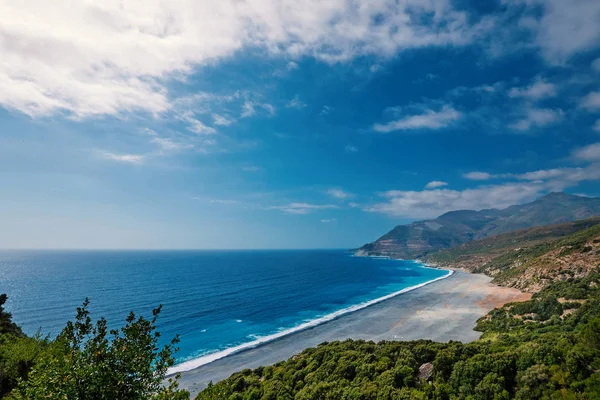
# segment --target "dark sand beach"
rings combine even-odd
[[[348,338],[378,341],[385,340],[404,340],[427,339],[438,341],[459,340],[465,342],[476,340],[481,334],[473,330],[476,320],[494,308],[509,302],[526,300],[531,296],[514,289],[500,287],[490,283],[491,278],[484,275],[473,274],[457,271],[450,277],[352,313],[307,330],[295,333],[272,342],[212,362],[181,374],[180,386],[190,391],[193,397],[211,381],[216,382],[226,378],[236,371],[272,364],[286,359],[308,347],[313,347],[325,341],[343,340]]]

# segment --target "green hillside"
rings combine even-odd
[[[474,257],[483,256],[493,257],[502,254],[507,251],[530,246],[564,237],[588,228],[600,223],[600,217],[597,217],[588,219],[560,224],[555,224],[519,230],[483,239],[471,241],[452,248],[437,251],[428,255],[423,258],[429,261],[441,263],[455,264],[467,261]]]
[[[483,273],[494,277],[494,282],[532,292],[542,289],[546,284],[558,280],[564,280],[570,277],[580,277],[585,276],[598,267],[600,250],[600,217],[586,220],[527,229],[467,243],[457,247],[432,253],[424,258],[429,262],[465,269],[472,272]]]

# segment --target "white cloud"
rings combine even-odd
[[[432,73],[425,73],[423,77],[413,80],[413,83],[420,83],[429,82],[440,78],[440,76],[436,74]]]
[[[476,94],[480,96],[487,95],[491,96],[496,93],[503,91],[505,86],[504,82],[500,81],[492,84],[485,84],[477,86],[472,87],[460,86],[454,88],[448,91],[447,94],[454,97],[460,97],[466,94]]]
[[[330,114],[333,109],[332,107],[325,105],[322,109],[319,115],[326,115]]]
[[[600,58],[597,58],[597,59],[593,61],[591,65],[592,69],[593,69],[600,72]]]
[[[203,92],[197,92],[193,94],[174,98],[172,101],[173,107],[176,111],[181,110],[192,110],[200,113],[210,113],[210,107],[207,105],[215,104],[229,103],[249,95],[247,92],[238,90],[231,93],[222,94]]]
[[[346,152],[350,153],[354,153],[358,152],[358,148],[356,146],[352,145],[347,145],[344,149]]]
[[[600,180],[600,165],[592,164],[584,168],[560,168],[552,170],[542,170],[513,176],[514,178],[528,182],[511,182],[495,185],[486,185],[461,191],[445,189],[440,189],[417,191],[389,191],[382,194],[386,201],[365,207],[364,211],[381,213],[396,217],[415,219],[436,217],[446,212],[456,210],[478,210],[490,208],[505,208],[511,205],[529,202],[546,193],[553,191],[561,191],[566,188],[576,186],[583,181],[595,181]],[[590,158],[600,159],[600,144],[594,152],[589,154]]]
[[[488,186],[460,191],[445,189],[441,189],[418,191],[389,191],[382,194],[386,201],[367,207],[364,211],[383,213],[394,217],[415,218],[432,218],[449,211],[466,209],[479,210],[489,208],[505,208],[511,205],[534,200],[544,189],[543,184],[533,183],[511,183],[509,184]]]
[[[307,104],[300,100],[299,96],[297,94],[293,99],[289,101],[286,105],[287,108],[302,109],[308,106],[307,105]]]
[[[490,174],[485,172],[480,172],[476,171],[474,172],[470,172],[463,175],[466,178],[470,180],[479,180],[477,181],[488,180],[494,177]]]
[[[286,66],[288,70],[294,70],[299,68],[298,64],[296,62],[292,61],[288,62],[287,66]]]
[[[600,132],[600,119],[598,119],[597,121],[596,119],[595,125],[594,123],[593,130],[594,130],[598,132]]]
[[[203,128],[193,121],[197,121],[191,117],[191,122],[188,123],[187,130],[191,131],[198,134],[190,134],[184,131],[175,131],[167,129],[159,134],[153,130],[148,128],[142,130],[152,138],[148,142],[157,146],[159,150],[150,152],[144,155],[145,158],[150,158],[156,156],[160,156],[169,155],[174,153],[192,149],[197,153],[208,153],[218,143],[210,133],[194,132],[195,128],[200,130],[208,128],[209,132],[212,128],[208,127]],[[177,118],[183,121],[188,121],[180,116]]]
[[[110,152],[104,152],[102,155],[105,159],[115,161],[126,163],[135,164],[141,164],[144,160],[144,156],[135,154],[117,154]]]
[[[153,130],[148,128],[142,129],[147,135],[151,136],[150,143],[157,145],[160,149],[160,154],[170,153],[186,149],[191,149],[195,147],[195,144],[200,144],[195,140],[186,136],[180,135],[177,141],[170,137],[163,137]],[[201,143],[204,144],[209,144],[207,143]]]
[[[253,116],[257,113],[256,112],[253,101],[247,100],[246,100],[242,106],[242,110],[241,117],[244,118],[252,116]]]
[[[232,125],[235,121],[234,119],[228,118],[222,115],[214,113],[212,116],[214,125],[221,126],[228,126]]]
[[[581,100],[580,106],[589,110],[596,110],[600,109],[600,91],[594,91],[596,92],[591,92],[587,95]]]
[[[277,206],[271,206],[266,209],[273,210],[278,210],[288,214],[308,214],[314,211],[319,210],[326,209],[339,208],[335,205],[321,205],[306,203],[299,203],[296,202],[285,205]]]
[[[260,103],[256,101],[250,100],[246,100],[242,106],[241,118],[245,118],[255,116],[257,112],[256,108],[258,107],[264,109],[271,116],[275,115],[276,111],[275,107],[268,103]]]
[[[425,187],[427,189],[431,189],[446,186],[448,185],[448,183],[443,181],[432,181],[428,183],[427,184]]]
[[[236,200],[228,199],[209,199],[208,201],[209,203],[225,205],[235,205],[240,204],[240,201]],[[199,198],[194,198],[197,199],[201,199]]]
[[[452,210],[479,210],[489,208],[504,208],[514,204],[519,204],[531,201],[544,194],[554,191],[562,191],[568,188],[575,187],[585,181],[600,181],[600,142],[598,142],[573,151],[573,159],[589,163],[583,167],[565,167],[514,174],[509,173],[493,175],[481,172],[473,172],[465,175],[468,179],[479,180],[485,180],[493,178],[501,178],[510,180],[503,183],[492,185],[487,184],[472,188],[461,190],[438,189],[417,191],[407,191],[393,190],[382,193],[383,201],[363,207],[364,211],[381,213],[393,216],[414,219],[435,217]]]
[[[170,1],[160,0],[149,2],[140,0],[89,2],[70,0],[25,0],[18,2],[1,2],[0,7],[3,22],[0,28],[2,62],[0,66],[0,105],[36,116],[62,112],[79,117],[143,110],[152,113],[161,113],[170,108],[169,95],[165,87],[166,79],[183,77],[193,71],[194,67],[228,56],[246,46],[261,47],[274,54],[285,53],[294,57],[310,55],[329,62],[345,61],[359,55],[372,54],[388,58],[401,50],[433,46],[464,45],[471,43],[481,30],[479,25],[471,25],[466,13],[453,9],[448,1],[405,1],[381,0],[361,4],[350,0],[321,1],[269,0],[225,0],[214,2],[187,0]],[[377,25],[372,21],[382,15],[386,15]]]
[[[265,103],[260,106],[264,109],[272,116],[276,114],[276,110],[275,107],[270,104],[266,103]]]
[[[342,200],[354,197],[354,194],[350,193],[338,188],[332,188],[328,190],[327,189],[327,194],[332,197]]]
[[[511,128],[516,130],[525,131],[535,127],[543,127],[549,125],[562,119],[564,115],[563,111],[559,109],[538,108],[532,107],[528,107],[526,110],[526,115],[518,121],[510,125]]]
[[[400,130],[433,129],[439,129],[448,126],[453,122],[461,118],[461,113],[457,111],[452,107],[448,105],[444,105],[438,112],[431,109],[426,109],[420,114],[408,116],[385,124],[376,124],[372,127],[375,131],[385,133]]]
[[[515,178],[522,180],[528,180],[532,182],[538,183],[542,182],[548,191],[561,191],[569,187],[573,187],[584,181],[596,181],[600,179],[600,165],[594,163],[582,168],[559,168],[548,170],[542,170],[521,174],[515,175]]]
[[[159,146],[162,151],[175,151],[183,149],[188,149],[194,146],[191,144],[178,143],[169,138],[163,138],[158,136],[151,139],[150,142],[155,144]]]
[[[580,160],[587,161],[600,161],[600,142],[598,143],[594,143],[578,149],[573,152],[573,157]]]
[[[554,63],[563,63],[573,55],[593,48],[600,42],[600,3],[596,0],[503,0],[510,5],[526,5],[527,9],[520,22],[520,27],[529,31],[533,34],[535,43],[541,50],[545,59]]]
[[[186,112],[179,116],[179,119],[188,123],[188,130],[189,130],[200,135],[212,135],[216,133],[215,129],[206,125],[202,122],[194,117],[192,113]]]
[[[518,174],[518,173],[491,174],[483,172],[474,172],[463,175],[468,179],[475,180],[504,179],[537,182],[545,181],[547,189],[556,190],[562,190],[567,187],[573,186],[582,181],[589,180],[596,180],[600,178],[600,170],[595,163],[583,168],[577,167],[578,168],[565,167],[527,172]],[[586,158],[585,152],[581,154],[574,152],[573,158],[586,161],[595,161],[593,155],[593,151],[588,149]]]
[[[331,223],[336,222],[336,219],[334,218],[330,218],[332,219],[321,219],[320,221],[323,223]]]
[[[549,83],[544,80],[539,79],[531,85],[525,87],[519,88],[512,88],[508,93],[509,97],[521,97],[526,98],[532,100],[539,100],[547,97],[551,97],[556,96],[556,84]]]
[[[322,1],[318,0],[223,0],[216,2],[189,0],[157,0],[150,2],[139,0],[78,1],[74,0],[24,0],[1,2],[0,51],[0,106],[37,116],[62,113],[75,118],[143,111],[157,115],[171,110],[174,96],[168,91],[168,83],[174,79],[183,80],[200,67],[232,55],[246,47],[261,48],[268,54],[296,58],[308,55],[330,63],[347,61],[359,56],[372,55],[384,60],[405,50],[438,46],[464,46],[495,33],[499,18],[474,16],[453,7],[453,2],[446,0],[379,0],[364,2],[349,0]],[[600,37],[600,6],[597,0],[503,0],[510,5],[525,5],[528,10],[521,19],[520,27],[533,33],[536,44],[548,60],[562,60],[597,45]],[[293,60],[287,67],[295,68]]]
[[[540,170],[534,171],[521,174],[510,175],[522,180],[535,181],[552,179],[559,178],[567,176],[572,173],[576,173],[581,169],[575,168],[554,168],[556,169]]]

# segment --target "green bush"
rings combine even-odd
[[[118,330],[109,330],[106,320],[102,318],[95,323],[90,319],[87,299],[78,310],[75,322],[69,322],[55,340],[51,341],[39,337],[29,338],[13,326],[8,313],[0,312],[4,334],[0,334],[0,394],[14,400],[34,399],[97,400],[140,400],[144,399],[167,400],[181,400],[189,398],[189,393],[178,389],[176,379],[169,379],[167,386],[163,385],[167,369],[174,364],[173,352],[176,351],[177,337],[169,344],[160,349],[157,345],[160,334],[156,330],[156,321],[162,307],[155,308],[151,320],[136,316],[132,313],[127,317],[125,326]],[[0,296],[1,307],[7,296]]]

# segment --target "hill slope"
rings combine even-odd
[[[502,210],[491,209],[478,211],[466,210],[448,212],[433,220],[419,221],[406,225],[399,225],[374,242],[365,245],[357,251],[357,255],[383,255],[398,258],[412,258],[419,257],[437,250],[453,247],[467,242],[521,229],[544,225],[573,221],[600,215],[600,198],[589,198],[571,195],[564,193],[551,193],[529,204],[511,206]]]
[[[493,277],[495,283],[531,292],[537,292],[551,282],[564,280],[574,277],[585,277],[600,266],[600,218],[595,218],[561,224],[525,229],[463,244],[454,248],[437,251],[426,256],[424,260],[441,265],[447,265],[464,269],[473,272],[484,273]]]

